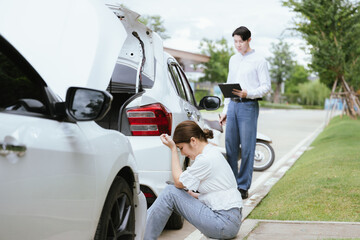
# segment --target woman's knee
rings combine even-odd
[[[161,196],[165,198],[173,198],[175,195],[175,197],[179,195],[183,190],[178,188],[173,185],[168,185],[168,186],[164,188],[164,189],[160,195]]]
[[[164,189],[162,193],[162,194],[165,193],[163,194],[168,194],[172,192],[176,191],[177,188],[173,185],[171,184],[172,185],[167,185]]]

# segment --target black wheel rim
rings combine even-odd
[[[122,193],[114,202],[111,209],[111,213],[108,220],[108,225],[107,238],[108,240],[127,239],[133,239],[133,235],[131,223],[132,215],[132,208],[130,200],[126,194]]]

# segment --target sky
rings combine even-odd
[[[291,45],[291,49],[295,55],[294,59],[300,64],[305,65],[311,61],[309,57],[301,48],[306,46],[305,42],[298,36],[294,35],[294,31],[288,30],[294,26],[293,19],[296,15],[288,7],[283,7],[280,0],[189,0],[103,0],[106,2],[123,4],[128,8],[142,15],[160,15],[170,38],[164,41],[164,46],[167,47],[196,53],[200,52],[199,47],[201,40],[205,38],[215,41],[225,37],[230,45],[233,46],[232,32],[239,26],[245,26],[249,28],[252,33],[251,47],[266,57],[272,56],[271,49],[271,43],[277,43],[279,38],[283,37],[285,41]]]

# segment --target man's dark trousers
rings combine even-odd
[[[257,123],[259,112],[259,108],[258,101],[236,101],[231,100],[228,107],[226,123],[226,129],[225,144],[227,155],[227,159],[235,175],[239,189],[248,190],[250,187],[252,179],[254,159],[254,155],[256,143]],[[240,171],[238,168],[239,147],[241,143],[241,159]]]

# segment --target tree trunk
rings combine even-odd
[[[345,101],[346,101],[349,112],[349,114],[348,114],[351,118],[356,119],[358,114],[360,117],[360,103],[359,99],[356,95],[355,93],[349,86],[345,80],[344,76],[343,75],[341,79],[342,81],[342,85],[344,89],[345,93]]]
[[[359,117],[360,115],[360,101],[359,99],[356,95],[353,89],[351,89],[345,80],[344,76],[340,76],[334,83],[330,97],[330,103],[333,98],[340,98],[344,104],[343,105],[343,110],[342,112],[346,111],[346,114],[353,119],[356,119],[358,115]],[[327,125],[330,119],[331,119],[336,106],[334,105],[335,106],[331,109],[330,116],[328,112],[326,119],[326,123]],[[336,90],[338,83],[339,80],[339,90],[336,94]]]
[[[278,103],[276,104],[280,103],[281,91],[281,83],[278,83],[277,81],[276,88],[274,95],[274,103]]]

